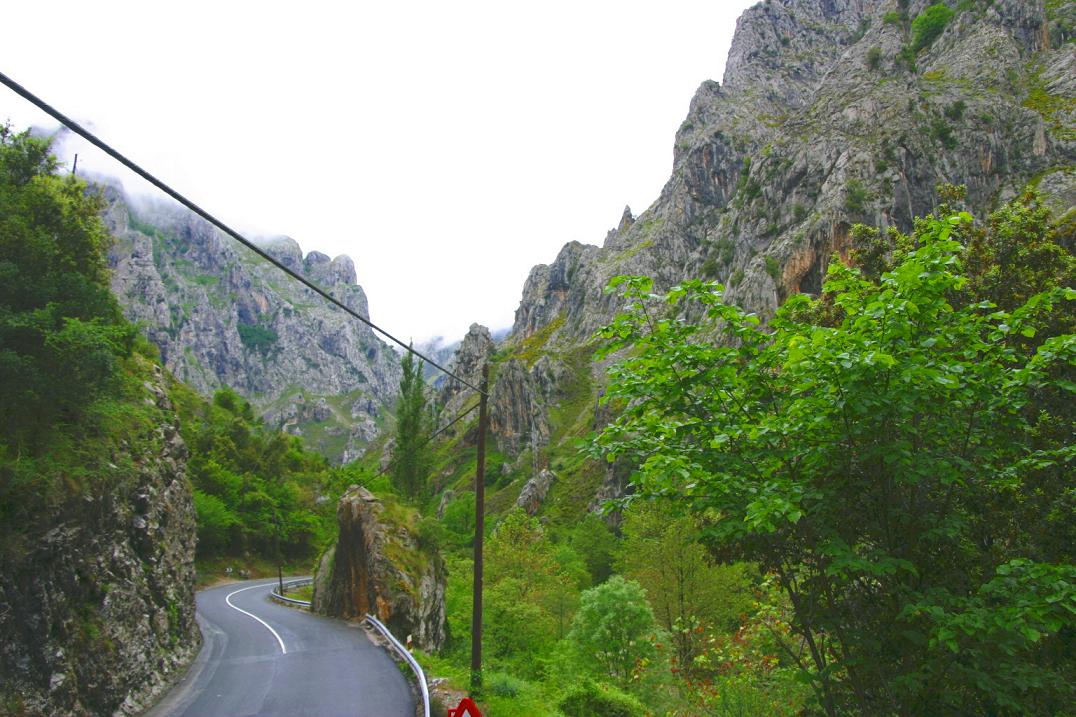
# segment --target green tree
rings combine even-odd
[[[278,544],[285,558],[310,558],[336,531],[334,504],[330,501],[319,503],[319,497],[331,492],[336,479],[322,456],[304,449],[300,439],[267,429],[255,416],[251,404],[229,388],[219,390],[209,403],[185,387],[175,386],[172,395],[181,417],[181,432],[191,451],[186,470],[195,490],[199,537],[198,550],[201,557],[255,553],[266,559],[276,559]]]
[[[927,47],[941,34],[945,27],[956,13],[944,3],[936,3],[924,9],[913,21],[911,25],[912,39],[911,47],[915,53]]]
[[[99,216],[103,201],[75,177],[58,177],[48,140],[13,133],[7,125],[0,126],[0,386],[0,441],[19,450],[38,446],[47,429],[58,422],[75,422],[90,401],[113,384],[119,359],[131,355],[136,330],[124,320],[108,285],[105,254],[110,238]]]
[[[546,652],[553,642],[566,632],[578,600],[577,576],[573,572],[571,564],[566,565],[561,562],[558,550],[537,520],[516,509],[507,514],[497,526],[486,545],[486,578],[491,596],[488,609],[492,617],[502,613],[506,619],[491,621],[489,639],[495,644],[502,643],[511,647],[502,651],[502,655],[515,657]],[[545,627],[538,633],[532,627],[520,628],[514,617],[525,618]],[[513,633],[521,630],[534,638],[525,647]]]
[[[617,548],[617,538],[601,518],[593,514],[588,514],[572,528],[568,538],[570,546],[584,561],[593,583],[599,583],[607,579],[612,573],[614,554]]]
[[[657,651],[652,639],[657,632],[657,624],[643,588],[636,582],[615,574],[606,582],[583,592],[580,599],[580,607],[573,620],[568,639],[577,651],[585,665],[595,665],[605,674],[624,686],[628,685],[645,662],[656,657]]]
[[[829,269],[824,289],[834,309],[829,326],[809,322],[811,298],[794,295],[765,329],[757,318],[723,302],[719,285],[688,281],[655,298],[648,279],[621,277],[613,282],[627,288],[630,309],[602,331],[607,352],[626,351],[628,357],[611,368],[608,397],[626,408],[597,439],[594,447],[609,458],[632,457],[638,466],[633,482],[639,493],[679,498],[704,522],[703,541],[718,560],[751,560],[775,575],[794,608],[794,629],[807,647],[820,703],[827,714],[1053,714],[1073,704],[1076,597],[1073,543],[1058,543],[1054,533],[1072,534],[1072,475],[1076,336],[1044,333],[1076,296],[1072,288],[1052,288],[1005,312],[989,302],[963,301],[962,248],[952,235],[966,230],[971,218],[965,214],[919,222],[912,248],[875,282],[836,261]],[[1019,506],[1030,502],[1046,511],[1040,520],[1024,520]],[[685,313],[706,318],[701,327],[684,319]]]
[[[699,541],[699,532],[691,517],[675,512],[668,501],[656,502],[637,500],[624,512],[623,537],[617,556],[617,567],[623,575],[638,582],[646,591],[661,626],[672,636],[677,665],[689,669],[701,651],[709,629],[725,632],[735,631],[742,616],[751,611],[754,602],[746,564],[714,565]]]
[[[401,494],[414,498],[421,497],[426,491],[430,461],[427,443],[430,424],[422,366],[408,350],[401,360],[402,375],[396,409],[396,429],[391,471],[392,483]]]

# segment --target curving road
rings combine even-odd
[[[373,644],[359,626],[276,604],[268,598],[269,592],[276,583],[263,580],[229,584],[200,592],[197,596],[197,613],[205,644],[187,676],[145,717],[292,717],[306,715],[321,717],[415,717],[415,701],[404,677],[386,652]]]

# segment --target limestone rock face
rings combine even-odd
[[[488,328],[476,323],[470,326],[468,333],[460,344],[447,368],[456,375],[476,387],[481,385],[483,368],[490,360],[496,348]],[[445,376],[438,397],[442,406],[441,425],[445,425],[464,410],[473,405],[475,393],[472,389],[455,379]]]
[[[538,474],[526,482],[515,504],[531,515],[536,515],[544,502],[552,485],[556,479],[556,475],[548,469],[542,469]]]
[[[499,366],[495,383],[490,394],[490,431],[500,450],[510,457],[518,456],[525,449],[532,446],[544,446],[549,440],[549,428],[545,397],[541,391],[541,387],[521,361],[512,359]]]
[[[128,439],[132,454],[117,471],[116,484],[106,492],[87,493],[70,502],[48,533],[29,542],[21,559],[4,561],[4,578],[0,583],[0,693],[6,701],[16,694],[30,715],[90,715],[137,714],[146,708],[195,654],[201,639],[194,620],[194,581],[195,515],[190,487],[185,477],[187,450],[179,434],[176,416],[164,391],[164,379],[158,367],[154,380],[146,383],[145,400],[158,407],[161,422]]]
[[[612,277],[623,274],[649,275],[660,292],[687,278],[706,278],[724,283],[726,299],[766,319],[792,293],[819,293],[828,262],[836,255],[848,260],[853,223],[911,230],[913,218],[931,212],[939,201],[934,187],[941,182],[967,185],[966,208],[980,218],[1033,183],[1059,217],[1072,210],[1076,187],[1076,48],[1071,41],[1074,23],[1071,7],[1023,0],[962,4],[939,37],[907,63],[901,51],[911,43],[911,21],[933,0],[764,0],[743,13],[738,22],[722,82],[702,82],[674,139],[672,173],[657,200],[637,217],[627,210],[599,247],[570,241],[551,264],[534,266],[525,283],[506,350],[528,351],[536,343],[561,353],[590,344],[595,331],[623,309],[620,296],[603,292]],[[596,502],[621,495],[627,483],[625,471],[608,467]],[[503,422],[511,434],[548,424],[553,399],[536,414]],[[506,373],[514,387],[504,395],[527,395],[514,368]],[[599,373],[592,387],[598,393],[604,377]]]
[[[335,546],[322,557],[315,579],[313,609],[319,613],[348,619],[359,618],[371,613],[380,620],[403,642],[410,635],[413,643],[423,650],[434,651],[440,649],[446,638],[446,624],[444,595],[447,573],[443,560],[437,552],[421,546],[413,527],[391,521],[384,504],[364,488],[353,486],[341,499],[338,505],[339,534]]]
[[[672,174],[656,202],[632,222],[622,220],[599,247],[569,242],[551,265],[535,266],[526,282],[509,342],[522,340],[543,329],[573,341],[586,340],[621,308],[617,296],[602,293],[611,276],[646,273],[660,291],[685,278],[708,277],[726,284],[726,298],[766,318],[793,292],[819,292],[827,263],[835,252],[846,255],[853,222],[910,230],[913,217],[930,212],[937,203],[936,183],[966,184],[968,210],[981,217],[1033,180],[1053,197],[1071,197],[1076,177],[1070,170],[1076,157],[1076,50],[1071,42],[1071,12],[1047,3],[1006,0],[960,9],[941,35],[909,65],[899,55],[910,40],[910,21],[886,22],[886,14],[901,11],[896,0],[766,0],[745,11],[738,21],[722,84],[710,80],[701,84],[675,137]],[[907,2],[907,18],[914,18],[930,1]],[[1060,214],[1072,206],[1070,200],[1058,199]]]
[[[117,240],[110,254],[112,287],[129,319],[141,324],[172,374],[206,395],[227,384],[248,399],[271,426],[302,437],[336,461],[352,460],[379,431],[378,415],[394,402],[400,379],[399,357],[369,329],[198,218],[175,205],[131,200],[114,185],[105,184],[106,222]],[[331,258],[315,250],[304,256],[297,242],[287,236],[258,240],[262,249],[288,267],[300,273],[363,316],[369,317],[366,296],[356,280],[354,263],[346,256]]]

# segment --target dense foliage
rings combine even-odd
[[[109,237],[98,215],[102,205],[98,197],[87,192],[85,183],[70,176],[60,177],[47,140],[14,133],[6,126],[0,126],[0,386],[0,442],[16,452],[40,448],[49,428],[60,422],[74,422],[93,399],[114,386],[118,360],[130,355],[136,332],[123,318],[107,284],[105,254]]]
[[[1056,283],[1071,272],[1071,259],[1042,236],[1017,248],[1009,239],[1036,227],[1034,201],[999,213],[986,228],[975,228],[966,213],[922,220],[913,237],[897,237],[885,251],[876,251],[877,275],[833,263],[820,302],[794,295],[768,326],[723,301],[720,285],[691,281],[657,297],[644,277],[620,277],[630,302],[627,311],[602,331],[607,353],[626,350],[627,357],[612,368],[609,395],[624,411],[597,439],[595,449],[611,458],[630,457],[639,465],[633,480],[638,493],[682,501],[703,525],[703,541],[718,560],[751,560],[775,578],[792,605],[794,638],[785,647],[813,681],[822,710],[835,714],[1058,714],[1072,704],[1076,602],[1071,488],[1075,338],[1070,332],[1074,291]],[[1008,310],[987,299],[995,265],[1026,250],[1028,287]],[[700,326],[683,319],[687,312],[706,318]]]
[[[956,13],[944,3],[936,3],[926,8],[912,21],[911,28],[912,35],[911,46],[913,51],[917,52],[927,47],[941,34],[948,23]]]
[[[151,378],[152,348],[136,341],[134,328],[124,321],[108,288],[104,257],[108,236],[98,216],[100,202],[80,180],[58,176],[56,159],[49,154],[49,142],[0,126],[0,421],[0,558],[15,581],[14,566],[54,524],[61,509],[74,519],[93,507],[92,499],[109,491],[119,493],[137,471],[130,456],[153,444],[155,429],[162,419],[156,407],[146,403],[143,382]]]
[[[199,534],[198,550],[200,558],[253,555],[272,561],[280,557],[291,560],[311,559],[335,535],[335,501],[341,488],[339,472],[329,468],[322,456],[304,448],[301,439],[268,429],[255,416],[249,403],[228,388],[218,391],[212,401],[206,401],[181,385],[173,389],[173,397],[181,417],[182,434],[190,450],[187,472],[193,487]]]

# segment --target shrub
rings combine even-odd
[[[955,148],[958,144],[950,125],[942,119],[936,119],[931,126],[931,135],[941,143],[945,148],[950,150]]]
[[[866,203],[870,200],[871,196],[869,191],[862,181],[855,179],[850,179],[846,185],[846,192],[845,207],[847,211],[853,214],[858,214],[864,211]]]
[[[961,119],[966,108],[966,103],[962,100],[957,100],[945,110],[944,114],[949,120],[958,121]]]
[[[882,54],[880,47],[871,47],[866,54],[866,61],[867,67],[871,70],[877,70],[880,65]]]
[[[568,639],[578,652],[584,664],[598,666],[605,674],[627,685],[641,661],[652,659],[656,651],[649,637],[656,632],[656,621],[643,589],[638,582],[615,575],[606,582],[581,593],[580,608],[574,617]]]
[[[764,259],[765,268],[766,272],[775,283],[779,282],[781,275],[781,270],[780,263],[773,256],[766,256]]]
[[[942,32],[955,13],[943,3],[937,3],[928,7],[914,19],[911,26],[912,34],[912,40],[911,49],[916,53],[929,46]]]
[[[237,329],[242,343],[249,349],[265,355],[278,339],[278,335],[269,327],[258,325],[239,323]]]
[[[516,698],[526,688],[527,684],[525,681],[511,674],[502,672],[492,672],[486,674],[484,679],[485,687],[489,694],[493,696],[509,698]]]
[[[609,686],[596,684],[590,680],[570,690],[558,705],[566,717],[642,717],[645,712],[643,705],[634,697]]]

